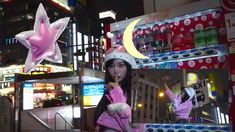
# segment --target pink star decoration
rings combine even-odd
[[[42,4],[40,4],[37,10],[35,20],[34,26],[34,30],[26,31],[20,33],[15,36],[17,40],[18,40],[25,46],[29,49],[29,50],[25,64],[24,72],[28,72],[32,70],[40,63],[45,59],[52,62],[58,63],[62,63],[62,57],[61,52],[58,45],[56,41],[59,37],[66,27],[70,19],[69,17],[63,18],[56,21],[51,24],[50,25],[49,19],[45,10]]]

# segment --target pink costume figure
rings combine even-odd
[[[177,95],[173,93],[166,83],[165,82],[165,86],[166,92],[165,90],[166,95],[167,95],[173,104],[173,113],[175,114],[176,118],[176,123],[188,123],[189,116],[193,107],[193,105],[192,100],[194,96],[196,102],[196,106],[198,106],[196,97],[196,93],[194,89],[191,87],[187,87],[183,89],[182,88],[181,95]]]
[[[130,105],[131,91],[131,83],[130,78],[131,80],[131,73],[130,75],[131,68],[137,68],[136,62],[135,61],[133,57],[127,53],[125,49],[121,46],[115,46],[106,51],[106,55],[104,60],[106,73],[105,71],[105,81],[107,89],[104,95],[98,105],[96,109],[95,116],[95,122],[98,127],[98,132],[110,132],[115,131],[121,132],[125,131],[130,132],[138,132],[142,131],[142,126],[138,125],[139,126],[133,126],[131,122],[131,109]]]

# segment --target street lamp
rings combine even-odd
[[[159,92],[158,96],[160,97],[164,97],[164,92]]]
[[[141,108],[143,106],[142,103],[138,103],[137,106],[139,108]]]
[[[159,123],[159,113],[160,109],[159,111],[160,102],[160,98],[164,97],[164,92],[160,91],[158,87],[158,91],[156,92],[158,92],[157,97],[157,120]]]

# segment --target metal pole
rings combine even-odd
[[[182,70],[183,82],[183,86],[186,87],[187,85],[187,74],[186,69],[184,69]]]
[[[23,102],[22,97],[23,96],[22,89],[22,85],[21,87],[22,83],[17,81],[16,81],[18,78],[16,77],[19,77],[15,75],[15,83],[14,85],[15,89],[14,90],[15,94],[14,101],[14,131],[19,131],[21,130],[21,126],[20,122],[21,124],[20,119],[21,121],[20,113],[22,109],[23,105],[22,107],[22,100]]]
[[[20,116],[19,118],[20,114],[20,91],[21,83],[16,81],[15,80],[14,88],[15,86],[14,93],[15,91],[14,104],[14,130],[15,132],[20,131]]]
[[[19,83],[15,81],[14,84],[14,96],[15,94],[14,99],[14,125],[13,128],[14,126],[13,130],[15,131],[18,131],[19,117],[19,113],[18,115],[19,111]]]
[[[153,0],[154,11],[155,13],[156,9],[155,0]]]
[[[79,87],[80,91],[79,89],[80,93],[79,91],[80,105],[81,111],[80,124],[81,126],[80,127],[81,131],[85,131],[84,130],[86,124],[85,123],[85,118],[86,118],[84,109],[83,98],[83,88],[82,83],[83,85],[82,77],[84,74],[84,65],[79,63],[80,67],[78,73],[79,71]]]

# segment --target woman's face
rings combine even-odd
[[[127,67],[123,60],[119,59],[115,59],[110,65],[109,67],[108,65],[108,71],[111,76],[113,79],[114,80],[115,80],[115,76],[117,76],[117,78],[118,82],[122,81],[125,77],[127,72]]]
[[[181,93],[181,97],[184,97],[186,93],[185,94],[185,90],[182,90]]]

